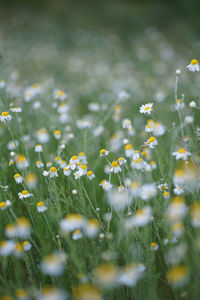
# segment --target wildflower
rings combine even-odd
[[[0,255],[3,256],[8,256],[13,253],[13,252],[15,248],[15,242],[12,240],[7,240],[9,241],[4,240],[2,241],[0,241]]]
[[[106,287],[112,286],[117,283],[116,282],[118,278],[118,274],[119,275],[117,266],[113,265],[115,264],[108,263],[104,263],[95,268],[94,273],[94,277],[95,279],[98,283],[99,284]]]
[[[46,163],[46,167],[49,168],[52,166],[52,161],[51,163],[50,161]]]
[[[135,197],[138,197],[139,195],[140,189],[140,185],[138,181],[132,181],[131,183],[131,180],[129,185],[128,185],[130,189],[131,195]]]
[[[23,254],[23,249],[24,251],[22,243],[18,242],[16,242],[14,250],[14,255],[17,257],[21,257]]]
[[[163,195],[165,199],[169,199],[170,197],[170,193],[166,191],[163,193]]]
[[[16,235],[16,228],[14,224],[7,224],[5,228],[5,233],[8,238],[14,238]]]
[[[79,171],[76,171],[74,174],[75,180],[80,179],[80,178],[82,175],[83,174]]]
[[[56,139],[60,139],[61,135],[61,131],[59,130],[54,130],[54,136]]]
[[[1,79],[0,82],[0,88],[4,88],[6,84],[5,85],[5,81]]]
[[[78,287],[73,288],[73,289],[72,293],[75,300],[102,300],[103,298],[98,287],[92,284],[88,283],[82,283],[77,286]]]
[[[85,224],[85,219],[82,215],[78,214],[68,214],[70,215],[66,215],[66,217],[60,221],[60,228],[62,232],[67,233],[71,232],[78,229],[82,229]]]
[[[76,164],[80,161],[78,156],[74,155],[76,156],[72,156],[69,162],[70,164],[71,170],[74,170],[76,168]]]
[[[16,236],[22,239],[27,238],[29,237],[31,232],[31,228],[30,223],[28,219],[24,217],[21,217],[17,219],[16,226]]]
[[[151,242],[150,247],[151,250],[154,251],[158,250],[159,247],[157,243],[153,242]]]
[[[153,107],[153,103],[148,103],[146,104],[141,106],[140,109],[140,113],[146,114],[150,114],[153,108],[151,107]]]
[[[178,265],[173,267],[167,272],[167,279],[169,283],[175,286],[180,286],[184,284],[186,282],[188,274],[188,270],[186,266],[182,265]]]
[[[38,144],[36,145],[35,146],[35,152],[42,152],[43,150],[43,149],[42,145]]]
[[[119,157],[118,160],[117,160],[120,166],[126,163],[128,161],[122,157]]]
[[[18,173],[17,172],[14,176],[15,182],[18,184],[20,184],[23,180],[22,176]]]
[[[18,168],[21,169],[26,169],[28,166],[28,162],[25,156],[26,155],[18,155],[16,159],[16,163]]]
[[[190,71],[193,72],[197,71],[198,73],[200,71],[199,62],[197,59],[192,59],[190,63],[186,68]]]
[[[177,238],[181,236],[183,234],[184,230],[183,224],[181,222],[177,222],[173,224],[172,223],[171,230],[172,232],[175,237]]]
[[[112,169],[111,167],[110,172],[114,172],[116,175],[116,173],[121,172],[121,168],[118,161],[113,161],[112,164]]]
[[[32,189],[36,187],[37,185],[37,176],[33,173],[29,173],[25,176],[24,180],[29,189]]]
[[[104,179],[104,180],[101,181],[99,185],[100,186],[105,190],[107,191],[111,189],[112,187],[112,183],[111,185],[109,181],[108,183],[108,181]]]
[[[141,186],[140,195],[141,198],[146,201],[156,196],[157,192],[156,187],[154,183],[149,183],[145,184]]]
[[[174,190],[173,190],[176,195],[180,195],[184,193],[183,187],[177,184],[175,184],[175,186]]]
[[[13,112],[22,112],[22,108],[20,107],[16,107],[9,109]]]
[[[73,241],[74,240],[77,240],[81,238],[82,238],[83,235],[82,234],[80,230],[78,229],[76,230],[75,230],[72,236]]]
[[[22,190],[24,191],[18,193],[19,199],[23,199],[28,198],[32,196],[34,196],[26,190]]]
[[[28,300],[28,296],[26,291],[23,289],[19,289],[15,290],[15,293],[17,300]]]
[[[127,191],[125,190],[120,192],[116,189],[108,192],[107,196],[108,196],[107,200],[109,204],[117,210],[122,210],[126,208],[131,202],[131,200]]]
[[[40,213],[42,213],[47,210],[47,208],[44,203],[45,202],[41,201],[37,203],[37,211]]]
[[[70,163],[69,165],[64,167],[63,170],[65,176],[69,176],[71,173]]]
[[[143,144],[145,144],[151,148],[155,148],[155,147],[158,143],[156,138],[153,136],[152,136],[147,140],[148,141]]]
[[[59,99],[59,100],[63,101],[67,98],[67,94],[62,90],[56,89],[53,91],[53,95],[55,99]]]
[[[49,171],[50,177],[50,178],[57,177],[58,177],[57,170],[56,168],[52,166]]]
[[[110,152],[105,149],[101,149],[100,152],[100,157],[105,156],[107,156],[109,153]]]
[[[48,255],[42,260],[41,267],[42,272],[48,275],[57,276],[61,275],[63,273],[65,266],[66,257],[65,253],[61,252],[58,252]]]
[[[100,224],[98,220],[96,219],[89,219],[86,223],[84,227],[84,231],[86,235],[90,238],[93,238],[97,236],[100,230]]]
[[[126,129],[131,129],[132,127],[132,125],[131,120],[127,119],[124,119],[122,123],[123,128]]]
[[[73,195],[77,195],[78,191],[75,189],[73,189],[72,192]]]
[[[0,116],[0,121],[3,122],[9,121],[13,118],[12,117],[9,113],[10,112],[2,112]]]
[[[153,170],[157,168],[157,165],[155,161],[150,161],[149,163],[151,167]]]
[[[57,113],[64,114],[69,110],[69,106],[65,103],[60,103],[60,106],[59,104],[57,111],[59,112]]]
[[[165,191],[169,188],[168,187],[167,183],[163,183],[165,184],[161,184],[156,187],[161,191]]]
[[[191,156],[191,153],[189,152],[184,148],[179,148],[178,151],[172,153],[173,156],[176,156],[177,161],[179,159],[187,160],[188,156]]]
[[[85,175],[87,174],[87,165],[81,165],[80,170],[81,177],[83,175]]]
[[[176,222],[182,219],[187,213],[188,209],[185,203],[184,198],[180,196],[175,196],[171,201],[167,209],[166,213],[167,219],[171,222]]]
[[[133,147],[131,144],[126,144],[125,147],[125,153],[126,157],[131,157],[133,154],[133,150],[134,152]]]
[[[191,204],[190,209],[190,215],[192,220],[191,221],[193,227],[198,228],[200,227],[200,202],[195,202]]]
[[[142,159],[144,158],[140,158],[132,160],[131,165],[131,167],[135,169],[140,170],[144,169],[147,165],[147,163]]]
[[[138,264],[139,265],[133,264],[128,264],[128,265],[122,268],[121,268],[118,279],[119,284],[121,284],[130,287],[135,286],[144,271],[144,269]]]
[[[38,141],[42,144],[47,143],[49,140],[50,139],[49,134],[45,128],[40,128],[42,129],[38,130],[36,134],[37,136]]]
[[[176,110],[180,110],[184,108],[185,106],[183,99],[177,99],[176,101],[175,108]]]
[[[23,242],[23,245],[24,251],[29,251],[32,247],[31,243],[30,242],[26,240],[26,241]]]
[[[66,161],[65,160],[61,160],[60,165],[61,168],[64,168],[66,165]]]
[[[87,164],[87,161],[86,156],[84,152],[80,152],[78,155],[79,159],[83,164]]]
[[[100,111],[100,105],[97,103],[89,103],[88,105],[88,109],[93,112],[97,112]]]
[[[61,290],[60,289],[48,286],[43,288],[38,292],[38,295],[37,300],[66,300],[67,298],[65,292],[64,292]]]
[[[166,130],[164,125],[160,122],[156,122],[154,123],[153,134],[156,136],[162,136],[165,132]]]
[[[140,151],[139,150],[135,150],[132,156],[133,160],[136,160],[140,158]]]
[[[152,210],[150,206],[146,206],[142,209],[137,210],[131,218],[127,220],[126,224],[125,224],[127,228],[132,228],[133,226],[142,227],[148,224],[151,220],[152,214]]]
[[[154,124],[148,123],[145,127],[145,131],[148,132],[153,132],[154,128]]]
[[[91,180],[95,178],[95,175],[91,170],[87,172],[87,177]]]
[[[0,210],[5,210],[7,208],[6,203],[7,202],[2,201],[4,202],[0,202]]]
[[[39,169],[40,168],[44,167],[44,164],[39,160],[40,161],[36,161],[36,165]]]

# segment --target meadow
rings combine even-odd
[[[63,300],[67,299],[80,300],[200,299],[200,260],[200,221],[199,176],[200,158],[199,154],[200,126],[200,80],[198,56],[200,44],[194,31],[183,22],[171,35],[157,26],[139,23],[138,27],[115,27],[99,26],[98,19],[92,28],[84,21],[85,26],[77,25],[73,13],[69,22],[54,19],[51,14],[32,16],[23,11],[18,11],[9,21],[2,21],[0,32],[0,152],[0,300]],[[120,21],[122,25],[129,8],[122,13]],[[139,6],[133,15],[137,19],[137,13],[141,13]],[[132,21],[132,12],[127,19]]]

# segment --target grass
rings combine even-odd
[[[0,34],[2,42],[1,76],[6,86],[0,89],[0,112],[8,112],[12,117],[11,121],[0,122],[1,149],[0,170],[0,190],[1,194],[0,213],[1,220],[0,231],[1,241],[8,241],[0,244],[0,294],[3,299],[50,299],[81,299],[85,300],[110,299],[198,299],[200,293],[198,285],[200,240],[199,235],[199,126],[199,73],[186,71],[186,67],[199,49],[196,37],[190,34],[190,29],[185,29],[188,33],[180,43],[176,43],[176,32],[170,38],[155,27],[144,25],[142,29],[128,30],[126,37],[115,28],[74,26],[73,22],[63,23],[53,19],[49,22],[48,16],[27,16],[19,12],[9,25],[3,24]],[[87,159],[87,171],[91,169],[95,176],[91,181],[86,174],[75,180],[74,174],[78,167],[68,176],[63,175],[63,166],[54,159],[58,156],[67,163],[76,155],[83,151]],[[143,167],[133,167],[131,157],[126,157],[125,144],[131,144],[142,160]],[[144,131],[149,118],[153,124],[161,122],[165,129],[162,135]],[[113,162],[120,157],[126,158],[126,162],[118,173],[109,172]],[[72,230],[64,223],[68,230],[62,230],[62,219],[72,214],[77,214]],[[172,153],[183,147],[191,154],[185,159],[176,160]],[[141,104],[154,103],[150,115],[140,113]],[[44,176],[44,171],[51,171],[49,162],[56,167],[58,177]],[[63,90],[67,95],[64,101],[54,98],[55,89]],[[150,148],[144,144],[154,134],[158,143],[155,147]],[[19,154],[24,155],[29,165],[25,168],[19,168]],[[106,191],[99,184],[105,178],[113,187]],[[167,183],[169,198],[163,196],[164,190],[159,190],[158,185]],[[18,193],[27,190],[33,195],[29,198],[19,199]],[[42,128],[46,128],[47,142],[42,141],[39,132]],[[20,173],[24,180],[18,185],[14,178],[15,173]],[[134,134],[122,126],[124,118],[130,124]],[[40,214],[37,203],[42,201],[47,210]],[[184,189],[180,197],[174,190],[176,184]],[[138,226],[135,216],[143,216],[143,226]],[[36,144],[42,144],[43,149],[41,153],[34,152]],[[121,91],[126,91],[128,98],[123,101],[119,95]],[[27,88],[32,97],[26,102],[24,94]],[[184,104],[184,108],[175,108],[178,98]],[[9,108],[22,107],[22,112],[11,112]],[[100,156],[101,148],[109,151],[108,156]],[[148,217],[140,210],[147,206],[150,213]],[[61,138],[55,139],[54,130],[60,130]],[[29,241],[32,247],[27,252],[24,241]],[[60,111],[66,103],[67,110],[60,118]],[[41,161],[44,165],[38,169],[36,161]],[[155,161],[156,169],[151,168],[151,161]],[[117,191],[118,186],[123,186],[125,191]],[[147,182],[153,185],[144,191]],[[176,69],[181,69],[181,74],[176,76]],[[197,107],[191,107],[191,101],[195,101]],[[15,141],[13,147],[9,147],[10,141]],[[81,233],[81,239],[75,239]],[[12,229],[9,236],[8,228]],[[94,220],[88,224],[89,219]]]

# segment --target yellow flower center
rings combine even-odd
[[[58,135],[62,132],[59,130],[55,130],[54,133],[56,135]]]
[[[156,138],[152,136],[152,137],[149,138],[147,144],[148,142],[148,144],[153,142],[157,139]]]
[[[92,171],[88,171],[87,174],[87,176],[90,176],[94,173]]]
[[[54,173],[55,171],[56,173],[56,168],[55,167],[51,167],[50,170],[50,172]]]
[[[185,148],[181,148],[177,151],[181,154],[182,154],[186,152]]]
[[[63,95],[64,93],[64,91],[60,90],[58,93],[58,95],[59,97]]]
[[[15,179],[20,177],[20,174],[18,173],[17,172],[14,176]]]
[[[4,117],[9,116],[9,113],[7,112],[3,112],[0,114]]]
[[[44,206],[44,202],[42,201],[41,201],[37,203],[37,207],[39,207]]]
[[[195,65],[199,64],[198,60],[196,59],[191,60],[191,64],[190,62],[191,65]]]
[[[132,145],[131,144],[127,144],[125,147],[126,150],[128,150],[132,149]]]
[[[150,108],[150,106],[147,106],[143,109],[146,111],[148,111]]]
[[[26,190],[24,190],[23,192],[22,190],[22,195],[28,195],[30,193]]]
[[[118,167],[119,165],[120,164],[116,161],[113,161],[112,163],[112,167]]]
[[[157,244],[154,242],[153,242],[149,245],[154,248],[154,246],[155,248]]]

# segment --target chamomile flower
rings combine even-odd
[[[78,155],[79,159],[83,164],[87,164],[87,160],[86,156],[84,152],[80,152]]]
[[[13,224],[7,224],[5,228],[5,233],[7,237],[11,239],[15,237],[16,235],[16,226]]]
[[[142,169],[146,168],[147,164],[143,159],[144,158],[138,157],[140,158],[134,159],[131,161],[131,167],[137,170],[144,170]]]
[[[39,160],[40,161],[36,161],[36,164],[37,168],[43,168],[44,166],[44,164]]]
[[[49,170],[49,174],[50,178],[57,177],[58,177],[58,175],[56,167],[52,166]]]
[[[115,264],[108,263],[104,263],[96,267],[93,273],[94,273],[94,278],[96,282],[102,286],[107,287],[115,285],[117,283],[118,275],[119,275],[117,266],[113,265]]]
[[[173,190],[176,195],[180,195],[184,193],[184,190],[182,186],[177,184],[175,184],[175,188]]]
[[[144,208],[137,210],[131,218],[129,218],[125,224],[128,229],[134,227],[134,226],[138,227],[142,227],[150,223],[152,215],[152,210],[150,206],[145,206]]]
[[[147,183],[143,185],[142,184],[140,191],[140,196],[143,200],[147,201],[156,196],[157,193],[156,186],[154,183]]]
[[[130,119],[124,119],[122,123],[123,128],[126,129],[131,129],[132,128],[132,124]]]
[[[79,229],[78,229],[76,230],[75,230],[72,236],[73,241],[74,240],[78,240],[83,237],[83,235]]]
[[[175,108],[177,110],[182,110],[185,106],[183,99],[179,98],[181,99],[177,99],[176,101]]]
[[[169,188],[168,187],[167,183],[162,183],[164,184],[159,184],[157,187],[159,190],[164,192],[165,191]]]
[[[10,112],[2,112],[0,116],[0,121],[3,122],[7,122],[11,120],[12,118],[12,116],[8,113]]]
[[[150,147],[151,148],[156,148],[154,147],[158,145],[157,139],[153,136],[152,136],[146,141],[148,142],[143,143],[146,145]]]
[[[32,247],[31,243],[30,242],[26,240],[26,241],[23,242],[23,245],[24,251],[29,251]]]
[[[151,242],[150,247],[151,251],[155,251],[158,250],[159,247],[157,243],[153,242]]]
[[[43,288],[38,291],[37,300],[64,300],[68,299],[67,295],[64,291],[57,288],[52,287],[48,285],[48,286]]]
[[[56,100],[58,99],[62,101],[63,101],[67,98],[67,94],[62,90],[56,89],[53,91],[53,95]]]
[[[163,195],[165,199],[169,199],[170,197],[170,193],[166,191],[163,193]]]
[[[58,252],[48,255],[42,260],[41,265],[41,271],[46,274],[49,275],[53,276],[57,276],[61,275],[64,271],[65,267],[66,255],[62,252]]]
[[[10,109],[12,112],[22,112],[22,108],[20,107],[14,107]]]
[[[133,146],[130,144],[126,144],[125,147],[125,153],[126,157],[132,157],[132,156],[134,152]]]
[[[15,182],[18,184],[22,183],[23,179],[23,177],[18,173],[17,172],[14,176]]]
[[[46,211],[47,209],[47,207],[45,205],[43,201],[41,201],[37,203],[37,211],[40,213],[42,213]]]
[[[42,145],[38,144],[36,145],[35,146],[35,152],[39,152],[39,153],[43,151],[43,149]]]
[[[28,166],[29,165],[27,160],[25,156],[26,155],[18,155],[16,158],[16,164],[19,170],[20,169],[26,169]]]
[[[171,228],[171,231],[174,237],[178,238],[183,234],[184,230],[183,223],[181,222],[176,222],[172,224],[170,230]]]
[[[95,175],[91,170],[87,172],[87,177],[91,180],[95,178]]]
[[[172,153],[172,155],[176,157],[176,160],[183,159],[183,160],[187,160],[188,156],[191,156],[191,153],[189,152],[184,148],[179,148],[178,151]]]
[[[1,202],[0,203],[0,210],[2,210],[2,211],[6,209],[7,208],[6,204],[7,203],[3,201]]]
[[[192,59],[190,63],[186,68],[190,71],[193,72],[197,72],[195,71],[199,72],[200,70],[199,61],[196,59]]]
[[[156,137],[158,136],[162,136],[165,132],[166,130],[164,125],[160,122],[155,122],[154,124],[153,133]]]
[[[188,211],[188,208],[186,204],[185,203],[184,198],[180,196],[175,196],[171,201],[167,209],[166,214],[168,221],[174,223],[172,222],[177,222],[184,218]]]
[[[41,128],[41,129],[37,131],[36,136],[37,134],[37,138],[39,142],[39,143],[44,144],[48,142],[50,138],[49,135],[49,134],[45,128]]]
[[[191,222],[193,227],[195,228],[199,228],[200,226],[200,202],[195,202],[191,204],[190,209]]]
[[[81,176],[88,174],[87,173],[87,165],[82,164],[80,167],[80,171],[79,169]]]
[[[6,85],[4,80],[0,79],[0,89],[5,87]]]
[[[122,268],[121,267],[120,273],[118,279],[119,284],[121,284],[130,287],[135,286],[142,275],[143,271],[144,273],[145,267],[141,264],[137,264],[139,265],[133,264],[128,264],[128,265]]]
[[[54,136],[56,139],[60,139],[61,135],[61,131],[59,130],[54,130]]]
[[[148,103],[146,104],[141,106],[140,109],[140,113],[147,114],[151,114],[151,112],[153,108],[151,107],[153,107],[153,103]]]
[[[89,238],[93,238],[97,236],[100,230],[100,224],[98,220],[96,219],[88,219],[84,227],[84,232]]]
[[[3,256],[7,256],[11,255],[14,251],[15,247],[15,242],[12,240],[7,240],[9,241],[3,240],[1,241],[0,242],[0,255]]]
[[[109,153],[110,152],[105,149],[101,149],[100,152],[100,157],[107,156]]]
[[[121,157],[120,156],[117,160],[120,166],[124,164],[126,164],[127,160],[125,158]]]
[[[66,165],[63,169],[63,172],[65,176],[69,176],[71,173],[71,167],[69,164],[67,167]]]
[[[154,124],[148,123],[145,127],[145,131],[148,132],[153,132],[154,130]]]
[[[23,256],[23,250],[24,252],[23,246],[21,242],[16,242],[13,254],[14,254],[14,256],[19,258]]]
[[[29,173],[25,176],[24,180],[29,189],[33,189],[36,188],[38,181],[37,176],[33,173]]]
[[[113,161],[112,164],[112,168],[111,166],[110,172],[114,172],[115,174],[119,172],[121,172],[121,168],[118,161]]]
[[[83,216],[79,214],[68,214],[70,215],[66,215],[66,217],[60,221],[60,228],[62,233],[68,233],[78,229],[83,229],[83,228],[85,224],[85,220],[84,216]]]
[[[33,196],[33,195],[26,190],[22,190],[24,191],[18,193],[19,199],[25,199],[30,197]]]
[[[188,270],[186,266],[182,265],[176,265],[178,266],[173,266],[167,273],[167,279],[169,283],[176,287],[181,286],[187,281],[188,274]]]
[[[101,294],[100,289],[96,286],[92,284],[88,283],[82,283],[80,284],[72,290],[73,298],[76,300],[102,300],[103,298]]]
[[[113,185],[109,182],[106,180],[104,179],[100,182],[99,186],[100,186],[105,190],[107,191],[111,189]]]
[[[15,293],[17,300],[28,300],[29,298],[27,292],[23,289],[19,289],[15,290]]]
[[[122,210],[126,208],[131,202],[131,197],[130,199],[128,191],[124,190],[119,192],[118,189],[115,189],[108,191],[107,196],[107,200],[110,206],[117,210]]]

